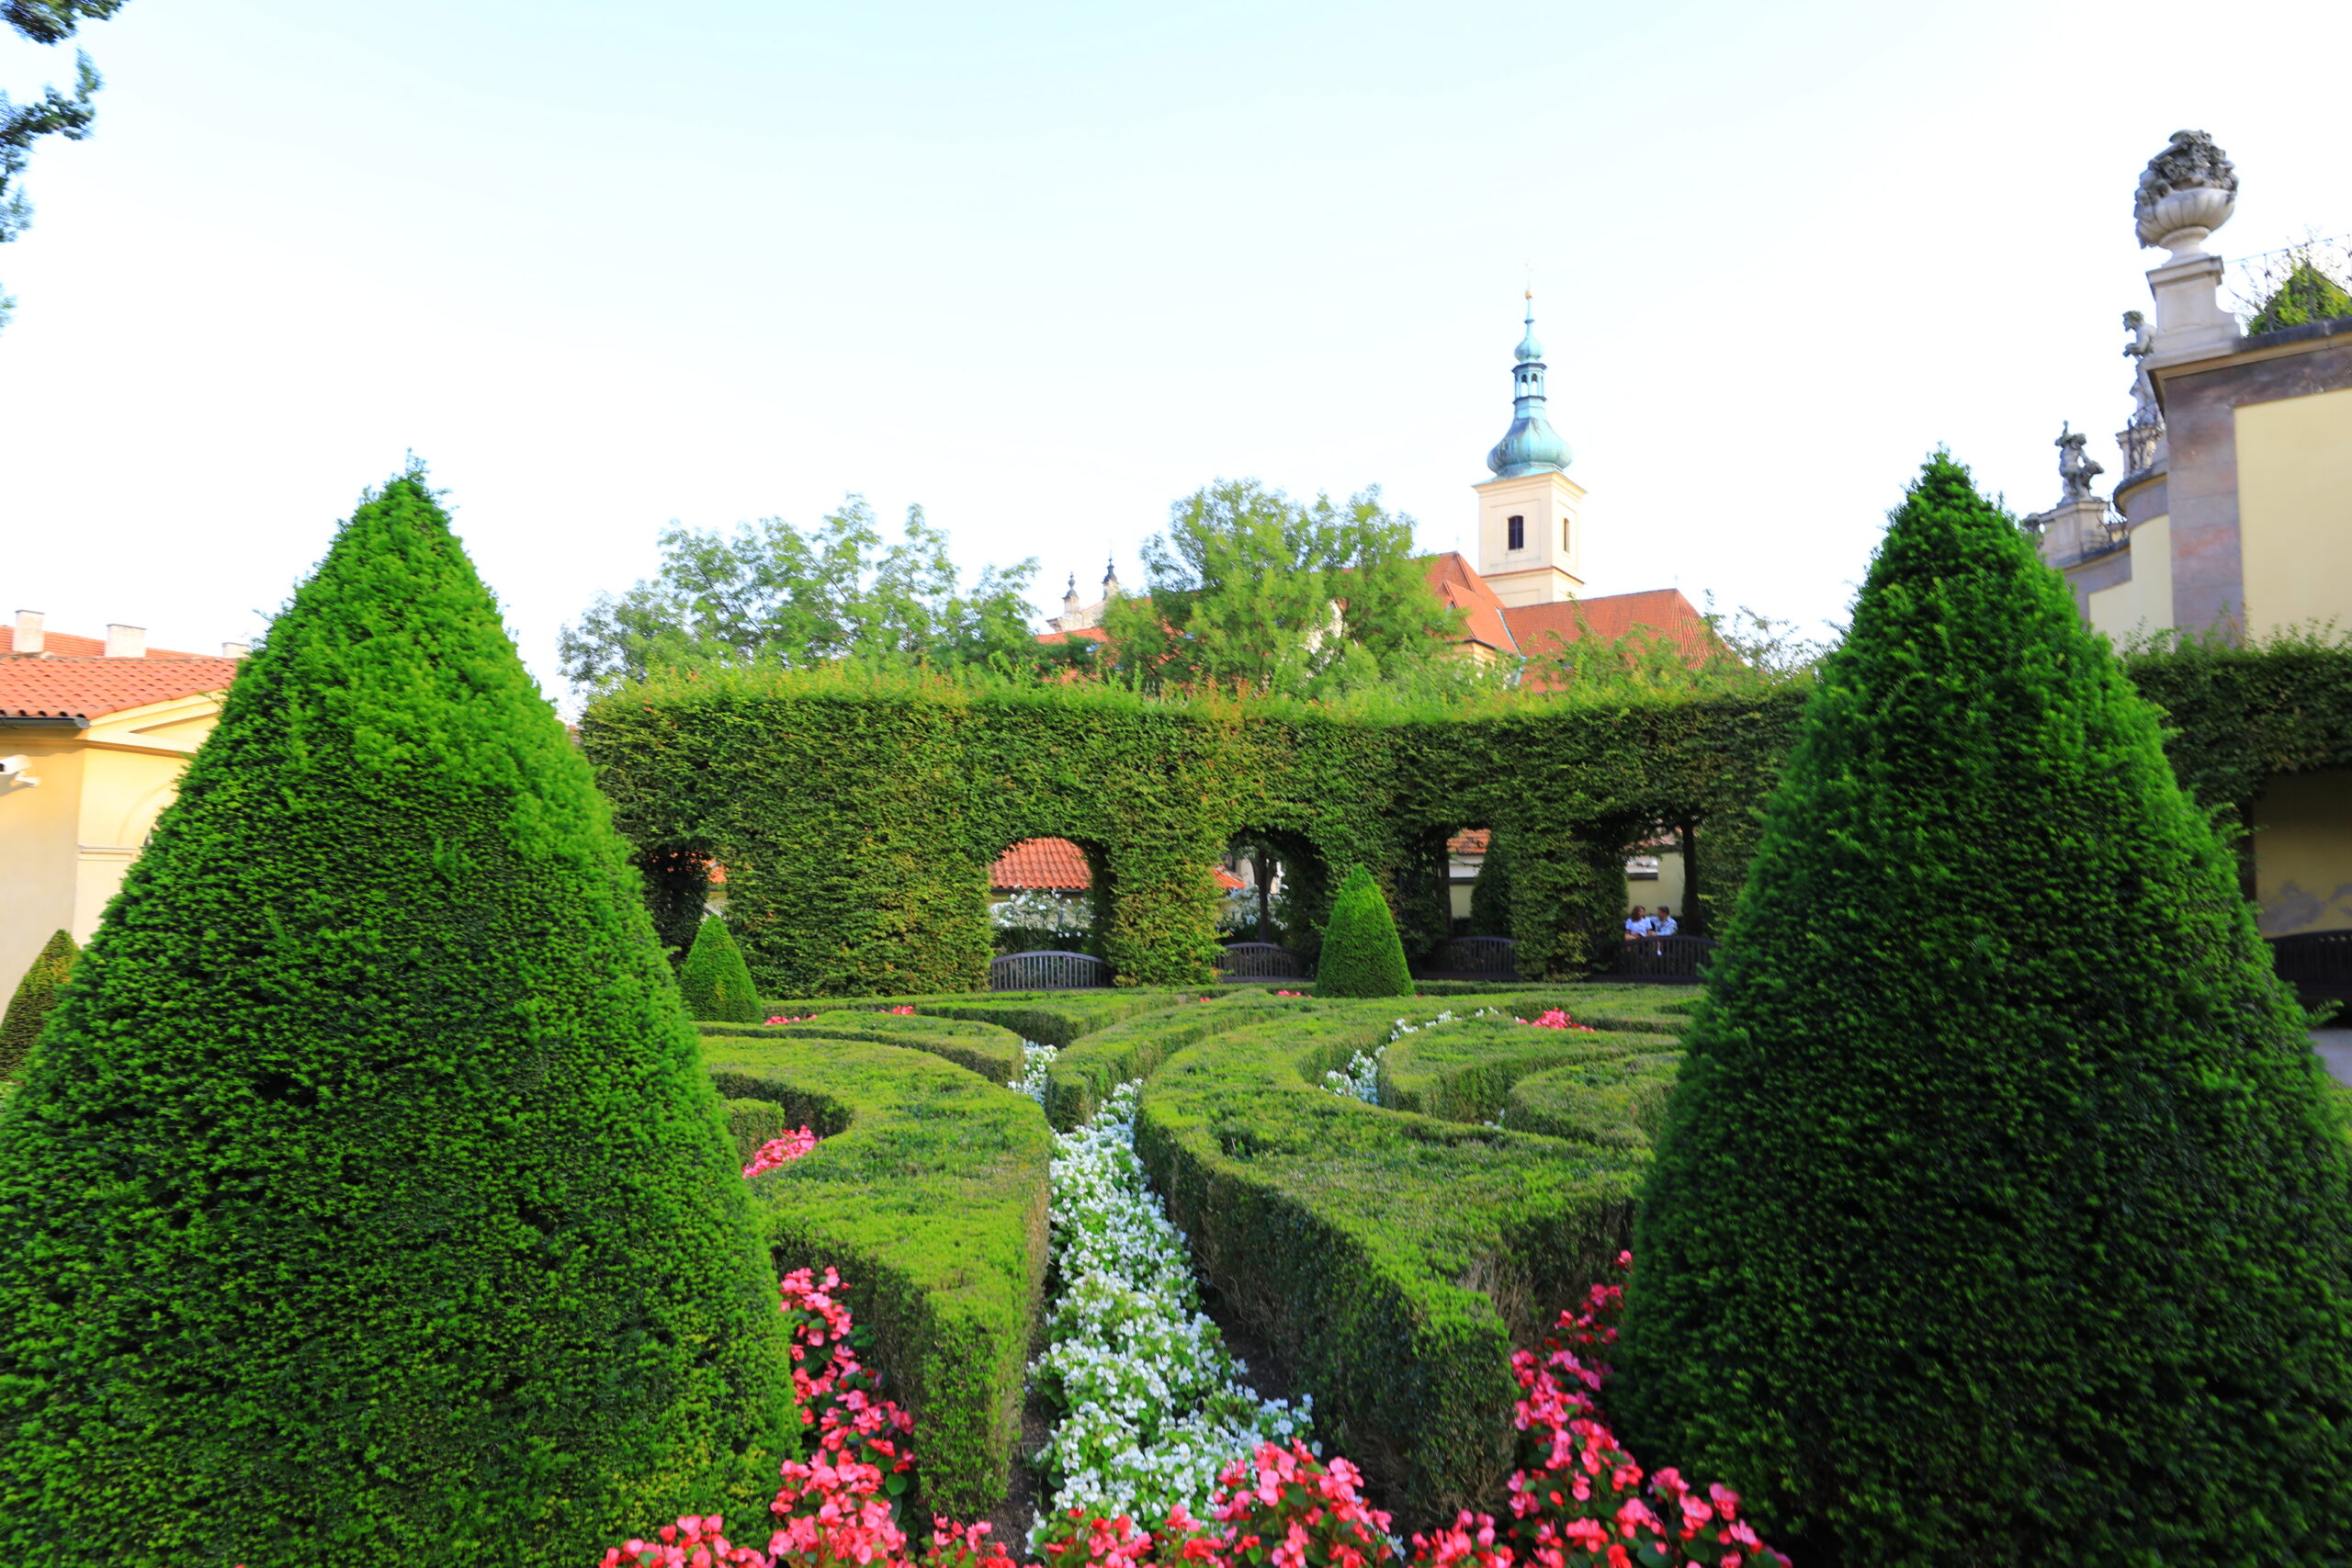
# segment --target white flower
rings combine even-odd
[[[1202,1313],[1186,1243],[1150,1190],[1132,1144],[1137,1083],[1115,1090],[1094,1119],[1073,1134],[1058,1135],[1051,1170],[1054,1261],[1060,1286],[1048,1315],[1048,1348],[1031,1368],[1033,1378],[1067,1413],[1035,1459],[1051,1490],[1050,1507],[1156,1521],[1180,1502],[1196,1513],[1205,1513],[1218,1471],[1261,1442],[1307,1438],[1310,1431],[1308,1402],[1261,1401],[1243,1381],[1247,1369],[1225,1348],[1216,1326]]]

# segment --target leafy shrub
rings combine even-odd
[[[24,1066],[56,1000],[60,989],[71,975],[80,950],[66,931],[59,930],[48,940],[18,983],[5,1015],[0,1017],[0,1079],[13,1078]]]
[[[637,1520],[760,1495],[792,1438],[774,1275],[761,1254],[722,1113],[590,769],[537,690],[421,475],[408,474],[363,502],[250,660],[81,960],[0,1129],[0,1556],[21,1561],[244,1563],[259,1568],[418,1560],[576,1565]]]
[[[1329,998],[1412,996],[1413,987],[1401,941],[1386,899],[1370,871],[1358,863],[1340,884],[1325,933],[1316,979],[1317,991]]]
[[[688,1015],[698,1021],[754,1024],[767,1015],[762,1009],[745,961],[723,919],[705,917],[677,976]]]
[[[730,1099],[724,1101],[728,1127],[740,1160],[749,1161],[755,1151],[769,1141],[783,1134],[791,1126],[783,1107],[772,1101],[754,1099]]]
[[[1578,1064],[1557,1066],[1526,1076],[1511,1085],[1499,1118],[1507,1128],[1602,1146],[1649,1149],[1662,1128],[1666,1106],[1682,1061],[1679,1051],[1656,1051],[1600,1066]]]
[[[704,1036],[707,1070],[729,1098],[763,1100],[783,1108],[787,1127],[808,1126],[824,1138],[809,1155],[747,1184],[780,1269],[837,1266],[847,1281],[841,1293],[875,1337],[876,1352],[893,1371],[903,1402],[926,1430],[922,1501],[936,1511],[983,1512],[1001,1500],[1014,1460],[1024,1362],[1039,1318],[1046,1262],[1049,1132],[1034,1102],[918,1049],[800,1031]]]
[[[1914,483],[1871,564],[1845,647],[1827,661],[1693,1028],[1641,1213],[1619,1412],[1635,1446],[1655,1461],[1701,1464],[1741,1486],[1801,1561],[1842,1563],[2347,1562],[2352,1552],[2352,1167],[2299,1010],[2273,973],[2225,851],[2165,763],[2157,719],[2016,525],[1939,455]]]

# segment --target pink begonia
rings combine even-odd
[[[797,1023],[814,1021],[819,1015],[812,1014],[800,1017],[790,1017],[780,1015],[768,1017],[764,1021],[766,1026],[775,1026]]]
[[[798,1129],[765,1142],[754,1153],[752,1160],[743,1167],[741,1174],[746,1179],[753,1178],[806,1156],[815,1147],[820,1139],[806,1125]]]
[[[917,1010],[913,1005],[900,1005],[883,1010],[886,1014],[899,1016],[910,1016],[915,1014]]]
[[[1648,1478],[1599,1417],[1593,1399],[1608,1371],[1592,1354],[1613,1343],[1624,1287],[1594,1285],[1583,1313],[1564,1312],[1544,1356],[1521,1350],[1511,1363],[1522,1394],[1514,1410],[1522,1463],[1510,1479],[1507,1519],[1463,1511],[1452,1526],[1413,1537],[1410,1560],[1401,1560],[1388,1535],[1390,1516],[1363,1501],[1362,1473],[1343,1457],[1323,1461],[1301,1444],[1261,1443],[1222,1471],[1207,1524],[1177,1506],[1155,1532],[1123,1516],[1104,1519],[1073,1508],[1046,1528],[1042,1557],[1048,1568],[1618,1568],[1663,1563],[1679,1568],[1789,1568],[1740,1518],[1738,1495],[1718,1483],[1700,1494],[1669,1467]],[[688,1517],[605,1553],[603,1568],[1017,1568],[988,1526],[934,1518],[928,1542],[918,1549],[900,1522],[898,1497],[912,1481],[911,1417],[885,1398],[852,1348],[853,1322],[831,1269],[820,1282],[804,1268],[782,1281],[782,1307],[790,1320],[793,1380],[803,1425],[817,1429],[809,1460],[786,1462],[772,1510],[779,1522],[764,1551],[729,1543],[719,1517]]]
[[[1537,1027],[1582,1032],[1597,1032],[1590,1026],[1575,1022],[1564,1010],[1553,1007],[1533,1020],[1518,1020],[1517,1021]]]

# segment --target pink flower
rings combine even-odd
[[[814,1149],[819,1140],[810,1129],[804,1127],[763,1144],[741,1172],[745,1179],[753,1178],[804,1156]]]

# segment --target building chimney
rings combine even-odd
[[[45,650],[44,613],[20,609],[17,614],[12,650],[17,654],[40,654]]]
[[[250,651],[250,644],[241,641],[224,641],[221,645],[221,657],[229,659],[240,659],[248,655]]]
[[[106,658],[144,658],[146,651],[146,628],[116,623],[107,625]]]

